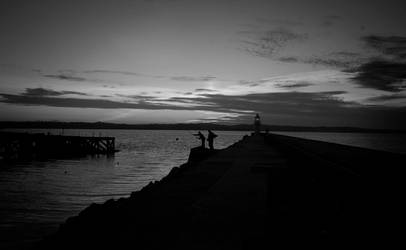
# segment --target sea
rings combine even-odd
[[[26,249],[44,236],[48,235],[57,230],[58,226],[68,218],[77,214],[92,203],[102,203],[109,199],[116,199],[129,196],[133,192],[139,190],[149,182],[159,180],[170,172],[171,168],[179,166],[187,161],[190,149],[200,145],[199,140],[193,135],[198,131],[168,130],[122,130],[36,129],[15,129],[11,131],[88,136],[111,136],[116,138],[116,147],[119,151],[113,156],[93,156],[65,159],[52,159],[36,161],[0,162],[0,249]],[[381,134],[306,132],[277,132],[280,134],[355,146],[406,154],[406,134]],[[245,135],[249,135],[250,131],[215,131],[218,136],[215,141],[215,147],[219,149],[224,148],[240,140]]]

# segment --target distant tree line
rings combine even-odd
[[[231,125],[211,123],[189,123],[167,124],[126,124],[114,123],[96,122],[92,123],[86,122],[70,122],[48,121],[26,121],[22,122],[10,121],[0,121],[0,129],[11,128],[30,128],[53,129],[127,129],[150,130],[206,130],[229,131],[253,131],[253,124],[239,124]],[[352,127],[328,127],[320,126],[316,127],[296,126],[272,125],[262,125],[261,127],[262,131],[269,130],[270,132],[275,131],[306,132],[349,132],[372,133],[406,133],[406,130],[373,129]]]

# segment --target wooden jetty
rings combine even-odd
[[[0,156],[4,159],[24,159],[37,158],[60,157],[81,156],[85,155],[112,154],[116,152],[115,147],[115,137],[95,137],[77,136],[55,135],[40,133],[27,133],[5,132],[0,132]]]

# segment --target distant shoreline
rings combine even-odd
[[[88,122],[61,122],[39,121],[15,122],[17,121],[0,121],[0,129],[78,129],[114,129],[137,130],[203,130],[232,131],[249,131],[253,130],[253,125],[247,124],[228,125],[209,123],[191,123],[169,124],[122,124],[112,123],[96,122],[92,123]],[[406,130],[386,129],[376,129],[352,127],[331,127],[319,126],[315,127],[301,126],[275,125],[262,125],[262,129],[274,132],[340,132],[363,133],[406,133]]]

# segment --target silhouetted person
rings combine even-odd
[[[254,120],[254,128],[255,134],[259,134],[260,132],[261,121],[260,120],[259,114],[257,113]]]
[[[215,137],[216,139],[217,135],[210,130],[208,130],[208,142],[210,150],[214,150],[214,144],[213,146],[214,140]]]
[[[197,134],[193,134],[196,136],[201,140],[201,147],[204,148],[205,148],[205,141],[206,139],[204,135],[199,131]]]

